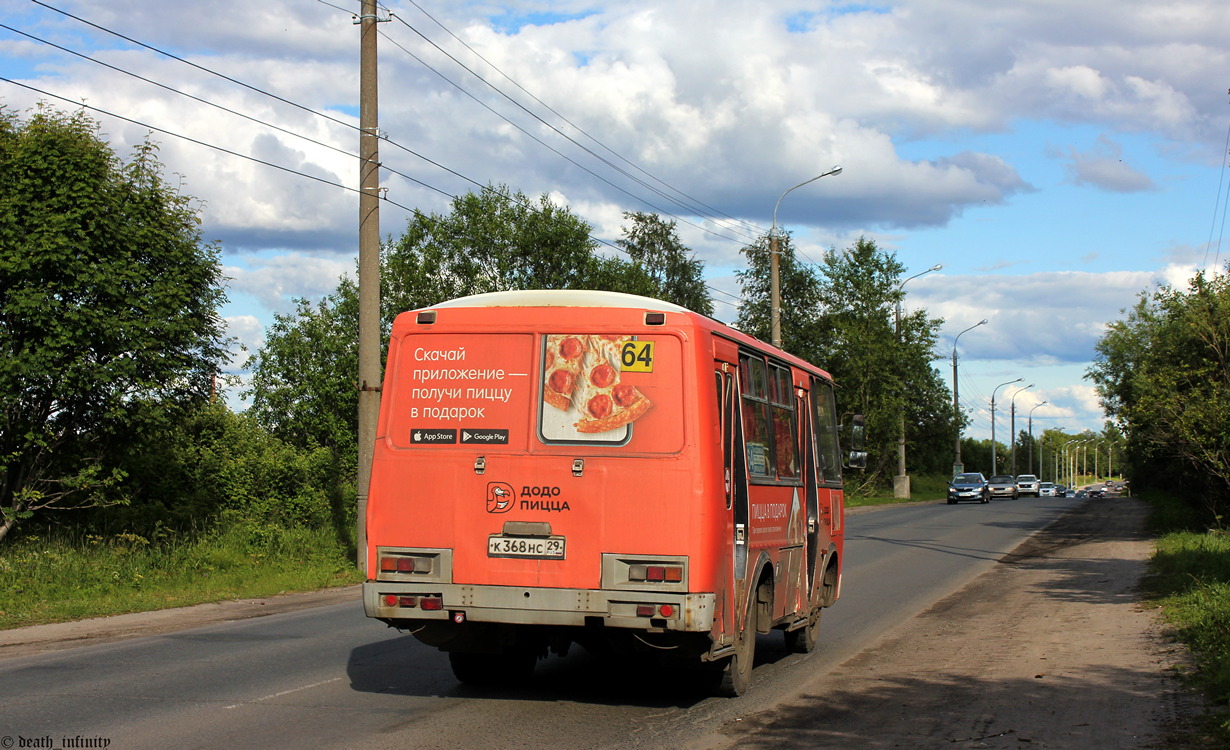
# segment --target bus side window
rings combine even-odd
[[[792,380],[789,370],[778,367],[772,367],[774,387],[772,399],[772,422],[775,446],[775,466],[777,479],[794,479],[798,477],[799,469],[797,439],[797,424],[794,406]]]
[[[815,430],[819,446],[818,451],[824,481],[840,481],[842,463],[838,438],[835,401],[832,385],[822,381],[815,381],[813,401],[815,410]]]
[[[748,470],[753,478],[773,478],[772,443],[768,411],[768,385],[764,360],[740,356],[740,374],[742,389],[742,411]]]

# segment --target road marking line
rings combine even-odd
[[[270,695],[250,701],[246,701],[223,707],[226,709],[233,709],[242,706],[258,703],[297,692],[310,689],[341,680],[343,677],[336,677],[331,679],[299,687],[286,690]]]

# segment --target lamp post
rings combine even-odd
[[[827,176],[836,175],[842,173],[842,167],[836,165],[830,170],[790,188],[780,196],[775,206],[770,234],[771,292],[771,328],[772,344],[777,347],[782,347],[780,320],[780,289],[777,220],[777,212],[782,199],[791,191]]]
[[[1025,390],[1032,388],[1035,384],[1030,384],[1019,389],[1015,392],[1010,400],[1011,426],[1011,434],[1012,438],[1011,449],[1011,463],[1012,473],[1015,477],[1017,473],[1016,460],[1016,445],[1015,420],[1015,397]]]
[[[1030,409],[1028,417],[1029,449],[1029,456],[1028,463],[1029,471],[1032,472],[1033,465],[1032,460],[1033,437],[1032,432],[1032,415],[1034,410],[1048,402],[1044,400]],[[1042,456],[1040,450],[1038,475],[1041,480],[1041,470]]]
[[[910,498],[910,481],[906,471],[905,413],[903,409],[900,415],[898,450],[898,472],[894,480],[894,497],[901,499]],[[895,331],[898,343],[901,343],[902,334],[901,327],[901,303],[905,284],[914,279],[931,272],[942,270],[942,264],[936,264],[931,267],[902,281],[898,286],[897,290],[899,294],[896,304],[895,321]]]
[[[957,350],[957,343],[962,334],[987,323],[987,318],[982,320],[957,334],[954,340],[952,355],[952,366],[954,401],[954,424],[957,428],[956,433],[953,472],[953,476],[962,473],[964,468],[961,458],[961,441],[960,418],[957,363],[958,363]]]
[[[993,389],[990,405],[991,415],[992,463],[991,473],[993,476],[997,474],[997,456],[995,432],[995,413],[996,409],[995,404],[995,393],[1002,387],[1014,383],[1021,382],[1024,377],[1019,377],[1015,379],[998,385]]]
[[[1083,476],[1082,466],[1085,447],[1092,440],[1087,438],[1078,441],[1074,444],[1073,469],[1073,485],[1077,484]]]

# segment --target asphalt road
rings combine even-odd
[[[601,663],[578,649],[567,657],[540,662],[534,678],[520,690],[496,691],[461,687],[453,678],[445,655],[364,617],[359,601],[51,652],[0,659],[0,750],[11,747],[212,748],[348,747],[357,748],[639,748],[680,747],[703,730],[794,697],[804,690],[821,691],[825,672],[875,644],[883,636],[982,573],[1031,534],[1083,500],[1068,498],[1033,498],[982,504],[893,506],[849,514],[847,521],[847,560],[841,600],[824,614],[819,651],[807,657],[786,653],[779,632],[760,637],[752,693],[735,700],[706,697],[675,673],[641,665]]]

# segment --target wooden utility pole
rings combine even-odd
[[[357,526],[356,542],[358,568],[366,570],[366,509],[371,477],[371,467],[380,400],[381,375],[380,360],[380,261],[379,192],[377,53],[377,0],[362,0],[360,17],[356,20],[361,32],[360,71],[360,173],[359,232],[358,429]]]

